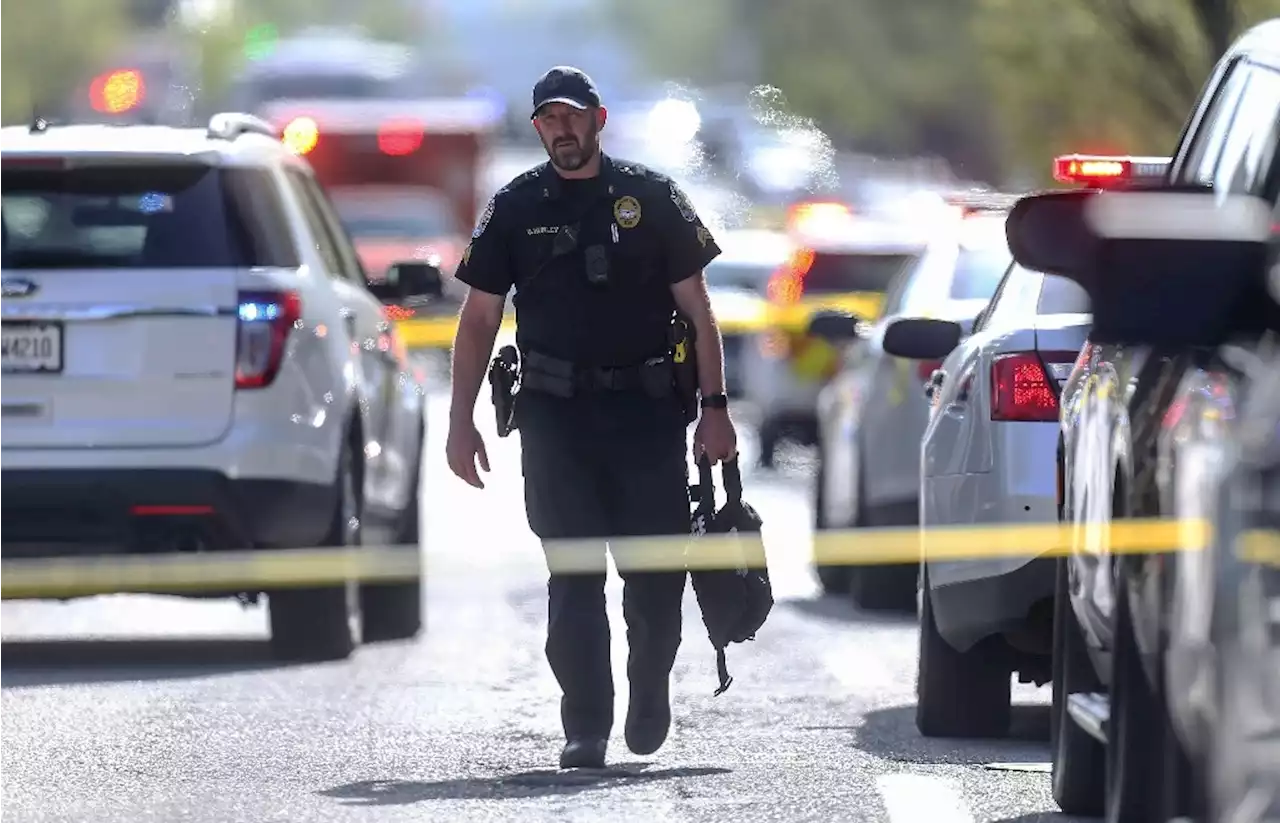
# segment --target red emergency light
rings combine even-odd
[[[1094,188],[1114,187],[1139,183],[1154,183],[1163,179],[1170,163],[1170,158],[1072,154],[1055,157],[1053,172],[1055,181],[1082,185]]]
[[[377,142],[379,150],[385,154],[392,156],[406,156],[418,150],[423,145],[425,134],[425,127],[421,122],[411,119],[398,119],[385,122],[379,128],[377,134]]]
[[[94,78],[90,85],[90,104],[96,111],[107,114],[121,114],[135,109],[144,101],[146,93],[146,84],[142,73],[135,69],[122,69],[105,73]]]

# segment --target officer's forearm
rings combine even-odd
[[[468,317],[464,314],[458,324],[452,352],[452,391],[450,413],[450,423],[468,425],[474,423],[474,407],[486,374],[489,360],[492,353],[498,330],[497,326]]]
[[[695,351],[698,366],[699,388],[703,396],[722,394],[725,389],[722,336],[713,314],[707,311],[694,319],[694,326],[696,334]]]

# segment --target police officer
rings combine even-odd
[[[515,414],[521,437],[526,509],[530,527],[544,542],[568,539],[600,540],[600,569],[609,535],[689,535],[687,417],[675,390],[670,352],[673,313],[678,309],[694,325],[702,402],[693,447],[714,462],[736,455],[736,436],[724,395],[722,343],[701,270],[721,251],[677,185],[659,173],[601,153],[600,136],[608,115],[592,79],[575,67],[555,67],[534,85],[532,120],[550,161],[519,176],[496,194],[479,219],[455,277],[470,287],[460,315],[453,351],[452,400],[447,450],[450,469],[473,487],[484,488],[475,463],[488,472],[486,449],[474,422],[474,408],[511,288],[515,288],[516,334],[523,370]],[[567,742],[560,757],[561,768],[602,767],[613,722],[614,693],[604,592],[605,574],[560,574],[551,564],[546,655],[562,691],[561,716]],[[633,753],[652,754],[665,742],[670,723],[669,678],[680,640],[684,571],[624,573],[623,607],[630,650],[627,667],[630,691],[624,738]]]

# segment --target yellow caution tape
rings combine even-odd
[[[111,593],[142,592],[169,593],[260,591],[282,588],[338,585],[349,581],[388,582],[424,577],[422,549],[416,546],[218,552],[214,553],[13,559],[0,560],[0,595],[5,599],[62,598]],[[980,526],[922,530],[911,528],[823,531],[814,535],[812,555],[815,563],[826,566],[908,564],[921,560],[956,561],[996,558],[1029,558],[1063,556],[1075,545],[1104,545],[1115,554],[1154,553],[1201,550],[1209,544],[1210,523],[1199,520],[1128,520],[1080,527],[1063,524]],[[622,571],[739,568],[745,558],[760,558],[763,548],[760,540],[732,535],[707,535],[696,538],[677,536],[619,538],[609,541],[616,567]],[[552,541],[546,545],[548,568],[560,573],[602,573],[608,564],[598,540]],[[1237,553],[1244,562],[1280,566],[1280,535],[1273,530],[1244,533],[1237,542]]]

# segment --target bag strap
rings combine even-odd
[[[716,649],[716,662],[719,685],[713,696],[718,696],[724,693],[729,687],[734,679],[728,674],[725,648],[721,647]]]
[[[722,462],[721,467],[722,479],[725,487],[728,503],[733,504],[741,503],[743,491],[739,465],[738,454]]]
[[[715,488],[714,477],[711,464],[708,457],[704,454],[698,457],[697,464],[699,476],[699,502],[708,504],[708,511],[713,511],[715,506]]]

